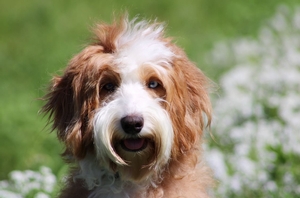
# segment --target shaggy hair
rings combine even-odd
[[[95,27],[95,42],[86,47],[70,61],[62,76],[53,77],[49,92],[45,97],[46,103],[43,108],[44,113],[48,113],[53,130],[57,130],[58,139],[63,142],[65,146],[64,158],[76,166],[70,173],[69,178],[60,195],[61,198],[70,197],[74,198],[91,197],[111,197],[152,198],[163,197],[167,198],[182,197],[208,197],[208,190],[213,183],[210,170],[203,161],[201,144],[203,130],[206,125],[210,126],[211,118],[211,106],[207,90],[209,86],[209,81],[201,71],[188,59],[183,50],[173,44],[171,39],[164,37],[164,24],[135,20],[129,21],[126,16],[112,24],[100,24]]]

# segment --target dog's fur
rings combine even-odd
[[[58,138],[65,144],[66,150],[63,155],[68,160],[75,164],[76,168],[71,171],[66,185],[60,194],[60,198],[105,197],[155,198],[160,197],[170,198],[179,197],[208,197],[208,189],[212,184],[210,169],[204,163],[201,156],[202,149],[201,145],[203,128],[211,122],[211,106],[207,90],[210,82],[199,69],[190,61],[182,50],[171,42],[171,38],[164,38],[164,25],[157,23],[151,24],[145,21],[129,21],[126,16],[110,25],[104,24],[97,25],[95,29],[96,38],[94,43],[89,45],[72,59],[62,76],[53,78],[49,92],[45,97],[46,103],[43,108],[44,113],[49,113],[52,124],[53,130],[57,130]]]

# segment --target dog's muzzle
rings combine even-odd
[[[144,125],[144,119],[142,116],[136,115],[130,115],[124,117],[120,120],[123,131],[127,134],[133,136],[133,137],[128,138],[121,140],[120,145],[121,143],[122,148],[127,151],[134,152],[140,151],[146,148],[148,144],[149,140],[146,138],[140,138],[138,135],[141,131]]]

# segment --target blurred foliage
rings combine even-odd
[[[211,53],[210,59],[212,65],[216,64],[217,67],[223,66],[228,70],[220,79],[220,97],[214,99],[214,108],[215,120],[212,129],[216,142],[210,142],[209,147],[206,152],[208,162],[214,168],[216,177],[220,182],[217,190],[218,194],[227,197],[300,197],[300,173],[299,169],[300,155],[300,137],[299,133],[300,129],[299,123],[300,113],[300,15],[300,6],[292,8],[281,5],[276,10],[273,15],[259,30],[256,38],[246,37],[235,38],[217,43]]]
[[[99,0],[80,1],[76,0],[66,0],[62,1],[54,0],[32,0],[24,1],[18,0],[14,1],[0,0],[0,113],[0,179],[7,178],[7,174],[12,170],[37,169],[42,165],[50,166],[55,174],[60,174],[65,168],[59,154],[63,150],[55,137],[55,133],[50,133],[49,127],[45,127],[47,119],[38,113],[43,103],[39,98],[43,96],[51,76],[64,68],[68,60],[84,46],[89,41],[91,27],[98,21],[111,21],[113,16],[128,11],[131,17],[138,15],[143,18],[157,19],[166,22],[168,26],[167,34],[174,37],[178,44],[184,48],[189,56],[208,76],[217,81],[219,76],[224,72],[224,68],[210,67],[205,60],[205,55],[212,47],[215,42],[228,38],[243,36],[253,36],[262,22],[272,14],[281,0],[252,0],[246,1],[234,0],[230,1],[204,0],[147,0],[143,1],[135,0],[113,0],[109,1]],[[292,6],[297,4],[299,0],[285,0],[285,5]]]

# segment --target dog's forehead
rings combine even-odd
[[[173,53],[162,41],[154,40],[141,39],[137,41],[132,41],[123,46],[119,49],[117,49],[115,54],[114,54],[117,65],[121,67],[126,67],[130,66],[133,70],[134,69],[139,66],[148,63],[156,64],[158,65],[163,64],[167,65],[171,62],[173,55]]]
[[[170,66],[174,54],[172,50],[168,45],[166,39],[162,38],[163,27],[162,25],[156,26],[147,26],[146,22],[142,22],[134,25],[132,23],[120,36],[116,41],[116,49],[114,53],[114,64],[119,68],[122,73],[126,74],[130,73],[135,72],[145,65],[151,65],[159,67],[160,66]]]

